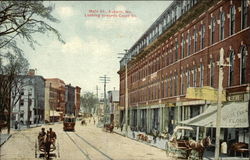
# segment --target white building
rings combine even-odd
[[[15,92],[12,92],[12,122],[13,127],[16,122],[20,122],[21,125],[27,125],[39,123],[43,123],[44,119],[44,90],[45,82],[43,77],[41,76],[30,75],[26,75],[24,76],[20,76],[19,75],[18,80],[19,78],[21,83],[19,83],[17,89],[18,87],[19,92],[15,94],[13,94]]]

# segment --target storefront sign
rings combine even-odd
[[[242,94],[238,95],[229,95],[227,98],[228,101],[244,101],[244,95]]]
[[[218,99],[218,90],[208,86],[203,86],[205,87],[191,87],[187,88],[186,98],[191,99],[197,99],[213,101],[217,101]],[[226,101],[226,96],[225,91],[223,91],[222,96],[222,101]]]

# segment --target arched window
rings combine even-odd
[[[230,64],[229,71],[229,86],[232,86],[234,82],[234,52],[232,49],[229,54],[229,66]]]
[[[204,75],[204,69],[203,71],[204,68],[202,62],[200,65],[200,87],[203,87]]]
[[[213,87],[214,85],[214,65],[213,60],[210,60],[210,86]]]
[[[235,32],[235,6],[231,6],[230,9],[230,24],[229,22],[230,28],[230,35],[233,35]]]
[[[220,40],[223,40],[224,38],[224,31],[225,17],[224,12],[221,12],[220,15]]]
[[[197,83],[196,85],[197,75],[197,71],[196,67],[194,67],[193,74],[193,87],[196,87]]]
[[[245,84],[246,82],[246,60],[247,56],[246,58],[247,54],[247,48],[246,46],[242,46],[240,52],[241,57],[240,62],[240,70],[241,80],[241,84]]]
[[[201,48],[202,50],[205,46],[205,26],[203,23],[201,26],[201,40],[200,45],[201,43]]]
[[[212,18],[211,20],[211,24],[210,37],[210,42],[212,45],[215,41],[215,28],[216,22],[215,18]]]
[[[247,5],[248,1],[246,0],[242,0],[241,9],[242,7],[241,12],[242,21],[241,19],[242,24],[241,22],[241,28],[244,29],[247,27],[247,18],[248,10]]]

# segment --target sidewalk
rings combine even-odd
[[[10,133],[10,134],[7,133],[7,129],[3,129],[1,133],[0,134],[0,148],[12,135],[13,134],[14,134],[18,132],[18,128],[17,130],[13,128],[11,128]],[[29,128],[26,127],[28,126],[20,126],[20,130],[23,130],[31,128],[40,127],[43,125],[41,124],[33,124],[32,126],[31,124]]]
[[[2,134],[1,132],[0,137],[0,148],[11,136],[11,134]]]
[[[152,136],[148,135],[147,135],[150,142],[139,141],[139,142],[156,147],[160,149],[165,150],[165,145],[167,141],[166,139],[161,139],[157,137],[156,140],[157,141],[154,141]],[[220,158],[222,160],[249,160],[249,158],[237,157],[229,157],[226,155],[221,155]],[[205,151],[203,158],[203,160],[214,160],[214,152],[209,151]],[[137,139],[137,135],[140,133],[144,134],[146,133],[139,132],[135,132],[133,133],[132,131],[128,130],[128,138],[138,141]],[[113,132],[114,131],[117,135],[118,134],[122,136],[125,136],[125,130],[121,131],[121,128],[114,128]]]

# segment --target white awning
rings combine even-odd
[[[50,111],[50,116],[52,117],[56,117],[60,116],[60,112],[55,111],[51,110]]]
[[[248,114],[248,102],[234,102],[223,105],[223,106],[221,110],[221,128],[247,128],[249,127]],[[180,123],[188,125],[196,126],[211,127],[216,127],[216,121],[217,105],[210,105],[205,112],[197,116],[187,120],[180,122]]]

